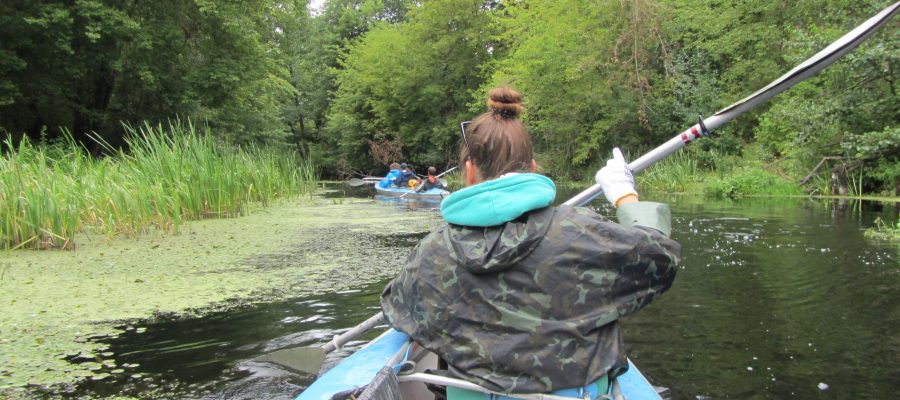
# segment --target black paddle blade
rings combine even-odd
[[[325,351],[320,347],[299,347],[279,350],[254,358],[254,361],[272,363],[286,368],[294,372],[305,374],[317,374],[320,370],[324,362],[325,356]]]

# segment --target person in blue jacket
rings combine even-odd
[[[400,177],[397,179],[395,184],[399,187],[404,188],[408,188],[410,179],[417,179],[415,173],[410,169],[406,163],[400,163]]]
[[[378,183],[379,187],[385,189],[390,187],[396,184],[401,175],[401,165],[395,162],[390,165],[390,170],[386,177]]]

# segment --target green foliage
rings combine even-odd
[[[863,173],[865,177],[880,183],[877,187],[883,187],[886,193],[896,195],[900,192],[900,126],[888,127],[881,131],[873,132],[867,132],[847,138],[841,145],[845,153],[853,159],[860,160],[859,168]]]
[[[447,190],[451,191],[455,191],[463,188],[466,186],[464,182],[462,174],[457,170],[444,175],[441,179],[447,182]]]
[[[406,21],[398,24],[378,23],[362,38],[350,46],[337,78],[338,88],[327,117],[326,134],[334,139],[334,146],[340,149],[342,158],[351,165],[367,169],[385,167],[375,164],[368,153],[370,142],[400,141],[406,161],[419,165],[444,165],[455,152],[460,121],[471,118],[465,107],[471,92],[483,82],[481,67],[489,58],[491,21],[480,0],[448,0],[437,2],[427,2],[410,10]]]
[[[692,193],[702,181],[705,175],[711,171],[701,169],[697,151],[686,151],[674,154],[649,168],[636,177],[637,184],[640,190],[660,191],[668,193]]]
[[[284,3],[281,8],[281,12],[276,14],[277,24],[281,31],[275,38],[289,72],[291,84],[296,88],[293,101],[284,107],[284,119],[290,128],[294,142],[302,146],[306,151],[325,165],[335,165],[333,143],[323,130],[326,119],[326,113],[331,104],[336,87],[336,75],[343,68],[341,60],[349,45],[359,39],[376,23],[397,23],[404,22],[411,0],[334,0],[325,2],[321,15],[314,17],[305,12],[306,3],[296,1]]]
[[[116,147],[125,144],[120,124],[188,117],[212,127],[213,134],[237,143],[262,142],[295,147],[332,176],[351,171],[384,172],[384,166],[369,153],[373,142],[399,144],[403,160],[420,165],[446,165],[457,157],[458,123],[484,111],[484,96],[491,87],[508,84],[525,94],[525,121],[533,138],[537,159],[547,174],[560,179],[588,178],[616,145],[635,155],[656,146],[696,122],[698,114],[709,115],[759,89],[886,6],[891,0],[812,0],[808,1],[668,0],[602,1],[560,0],[326,0],[321,10],[311,14],[305,0],[271,1],[164,0],[149,2],[98,0],[0,1],[0,132],[27,132],[33,142],[44,132],[53,141],[65,127],[94,153],[101,151],[87,136],[92,131]],[[834,65],[716,131],[719,139],[699,143],[707,151],[693,153],[694,168],[679,160],[680,176],[688,176],[691,169],[714,170],[723,161],[754,158],[769,169],[799,182],[825,157],[842,159],[828,167],[848,169],[858,192],[900,193],[900,141],[897,137],[900,105],[895,76],[900,55],[900,31],[888,25]],[[690,182],[660,182],[663,187],[689,191]],[[823,167],[811,182],[827,183],[832,171]]]
[[[480,94],[497,85],[509,84],[524,93],[528,109],[527,122],[539,153],[539,161],[551,174],[565,176],[581,176],[583,171],[599,164],[615,145],[635,150],[657,142],[661,136],[652,130],[647,119],[654,94],[652,84],[657,79],[664,50],[658,39],[660,18],[656,5],[652,1],[616,2],[544,1],[515,2],[498,17],[498,22],[504,29],[500,43],[509,49],[509,56],[498,60],[492,78],[481,87]],[[476,109],[484,110],[479,101]]]
[[[10,132],[27,132],[34,138],[46,126],[54,137],[60,135],[60,128],[69,128],[80,141],[87,142],[86,134],[93,131],[115,144],[121,143],[120,121],[163,120],[178,114],[207,122],[219,134],[228,134],[234,141],[277,140],[284,136],[286,128],[280,117],[281,105],[291,99],[294,89],[287,80],[287,71],[277,62],[279,53],[272,43],[275,32],[271,16],[281,3],[265,0],[230,2],[167,0],[148,2],[131,2],[84,0],[72,2],[11,0],[0,5],[0,55],[0,72],[0,125]]]
[[[708,177],[704,189],[704,195],[723,198],[733,198],[756,195],[777,196],[786,196],[803,195],[802,191],[793,183],[768,171],[756,166],[746,166],[729,171],[725,174],[719,174]]]
[[[69,248],[74,233],[87,229],[113,234],[135,234],[152,227],[175,231],[183,220],[242,215],[251,203],[267,204],[276,198],[294,195],[310,190],[317,176],[315,168],[294,153],[255,145],[237,147],[217,142],[208,132],[201,134],[189,123],[185,125],[175,123],[167,125],[144,125],[137,129],[127,128],[130,153],[119,151],[107,158],[95,158],[71,139],[51,146],[33,145],[25,138],[15,147],[7,137],[6,153],[0,160],[0,247]]]
[[[796,17],[796,7],[790,7],[785,1],[764,1],[672,0],[664,2],[669,6],[671,19],[665,26],[667,34],[677,44],[677,51],[694,59],[693,65],[703,64],[706,71],[717,71],[716,86],[723,91],[723,97],[736,100],[768,83],[786,70],[781,53],[771,51],[784,39],[784,30],[791,26],[790,21]]]
[[[900,177],[896,166],[899,161],[900,145],[896,123],[900,115],[900,102],[896,93],[894,71],[900,58],[900,31],[886,27],[848,55],[816,76],[774,99],[770,109],[760,116],[758,126],[754,128],[755,140],[767,148],[773,156],[785,160],[779,164],[789,175],[803,177],[824,157],[843,157],[843,162],[834,163],[834,168],[848,168],[854,176],[861,169],[865,184],[862,190],[890,192],[900,190]],[[885,1],[864,1],[860,2],[841,2],[840,6],[847,17],[816,11],[817,2],[803,3],[793,11],[803,23],[786,30],[783,42],[785,58],[789,63],[797,63],[819,50],[857,24],[890,3]],[[819,181],[826,182],[833,171],[823,167]]]
[[[734,198],[746,196],[794,196],[803,194],[801,188],[795,183],[778,174],[773,168],[760,162],[762,150],[751,146],[742,155],[730,154],[717,150],[716,139],[705,142],[710,146],[693,145],[684,150],[674,154],[649,168],[636,177],[640,191],[661,191],[669,193],[682,193],[722,198]]]
[[[667,62],[666,69],[666,79],[659,80],[656,84],[656,91],[657,95],[653,100],[649,117],[651,124],[657,132],[668,132],[672,134],[683,130],[697,121],[700,114],[706,115],[725,106],[726,101],[723,95],[718,73],[709,62],[705,52],[696,49],[684,48],[676,51]],[[723,135],[718,135],[733,139],[734,135]]]

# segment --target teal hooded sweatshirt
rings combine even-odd
[[[531,173],[516,173],[470,186],[455,192],[443,200],[441,204],[441,214],[448,223],[465,226],[484,227],[499,225],[513,220],[525,213],[537,209],[549,206],[555,198],[556,188],[553,182],[548,178],[542,175]]]

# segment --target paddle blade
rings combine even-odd
[[[364,177],[363,179],[355,178],[348,180],[346,183],[350,186],[375,185],[384,178],[372,177]]]
[[[255,358],[254,361],[272,363],[286,368],[295,372],[306,374],[317,374],[320,370],[324,362],[326,352],[320,347],[299,347],[275,351]]]

